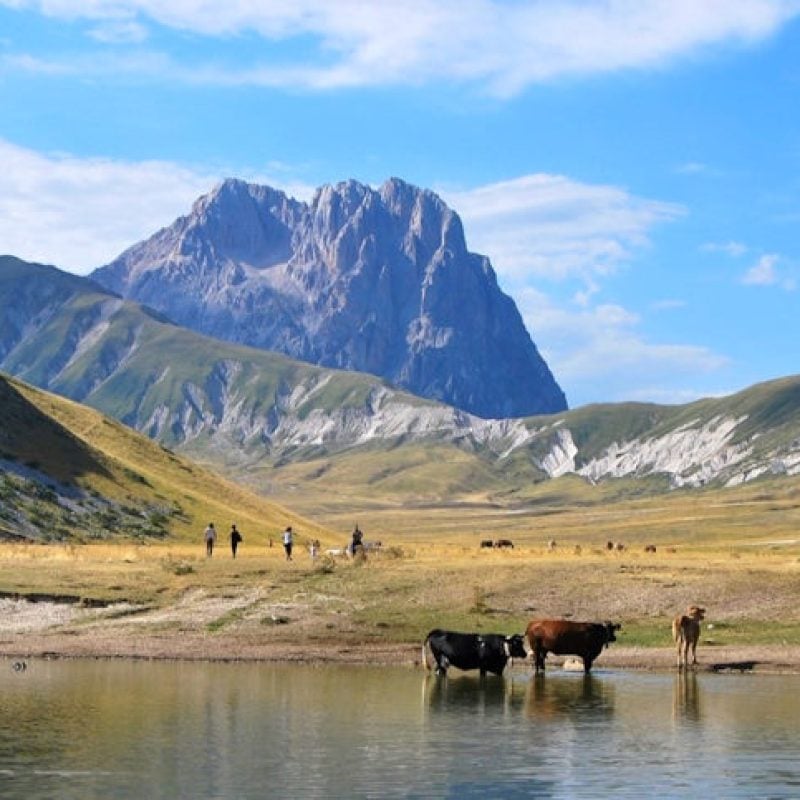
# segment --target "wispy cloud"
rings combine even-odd
[[[264,55],[248,67],[208,66],[195,73],[177,68],[172,77],[201,79],[212,82],[301,87],[316,89],[394,84],[414,84],[445,80],[476,84],[497,96],[511,96],[534,84],[560,77],[666,66],[671,62],[720,44],[750,45],[771,35],[800,11],[795,0],[610,0],[600,3],[552,0],[507,3],[502,0],[390,0],[372,4],[357,0],[298,0],[289,4],[246,0],[222,4],[188,0],[116,0],[112,2],[73,0],[0,0],[5,6],[35,11],[52,17],[87,21],[89,35],[140,42],[146,25],[201,35],[212,41],[253,33],[265,41]],[[293,40],[314,41],[315,47],[294,60],[284,52],[281,64],[270,60],[268,42]]]
[[[719,253],[723,253],[734,258],[738,258],[746,254],[749,249],[745,244],[737,241],[728,241],[730,242],[718,243],[710,242],[701,246],[701,250],[705,252]]]
[[[548,295],[532,288],[517,291],[516,298],[526,323],[547,361],[553,368],[570,401],[579,403],[583,397],[602,397],[610,402],[637,399],[644,401],[678,403],[696,399],[701,393],[681,386],[681,379],[691,384],[728,366],[731,360],[705,346],[649,342],[641,331],[642,320],[640,315],[618,305],[604,304],[588,308],[571,309],[554,303]]]
[[[594,293],[597,279],[611,273],[623,262],[629,260],[637,249],[648,245],[650,232],[658,224],[676,219],[686,212],[677,204],[639,198],[618,187],[583,183],[558,175],[536,174],[477,188],[470,191],[441,191],[443,195],[464,219],[471,249],[490,255],[494,267],[509,286],[532,278],[555,281],[577,278],[584,282],[583,293]]]
[[[101,158],[79,158],[63,153],[43,154],[0,140],[0,239],[0,252],[31,260],[48,263],[77,272],[85,272],[112,259],[132,244],[152,234],[189,209],[198,196],[207,191],[226,174],[162,161],[127,162]],[[252,174],[243,177],[269,182],[297,196],[308,197],[312,190],[303,184],[269,180],[268,176]]]

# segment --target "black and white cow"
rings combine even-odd
[[[431,668],[428,659],[428,650],[433,657],[437,674],[445,676],[450,665],[463,670],[479,669],[482,677],[488,672],[501,676],[510,659],[527,657],[523,635],[517,634],[508,636],[501,634],[471,634],[433,629],[427,636],[422,647],[422,661],[427,670]]]

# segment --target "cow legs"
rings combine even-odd
[[[590,672],[593,661],[593,659],[589,657],[583,657],[584,666],[584,670],[585,674],[589,674]]]
[[[544,672],[545,670],[545,663],[546,653],[540,641],[535,640],[533,644],[534,660],[534,669],[535,673]]]
[[[436,675],[446,676],[449,665],[449,661],[446,657],[442,655],[436,659]]]
[[[686,651],[688,651],[688,643],[686,646],[684,651],[684,643],[681,638],[678,638],[677,643],[677,667],[679,670],[686,665],[688,654]]]

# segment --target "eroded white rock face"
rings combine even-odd
[[[674,486],[700,486],[715,478],[724,471],[746,459],[750,451],[750,446],[731,446],[729,442],[742,419],[716,417],[704,423],[688,423],[663,436],[612,444],[602,456],[594,459],[577,472],[595,482],[609,477],[640,476],[661,473],[670,475]]]
[[[386,386],[374,386],[363,405],[298,412],[323,392],[332,377],[328,374],[302,381],[280,395],[271,409],[255,415],[248,399],[231,386],[226,386],[223,404],[212,404],[200,386],[186,387],[182,406],[169,410],[160,406],[144,426],[150,431],[179,430],[186,443],[199,436],[239,443],[257,442],[274,455],[308,447],[325,446],[333,450],[402,438],[406,441],[468,442],[491,453],[499,461],[528,446],[540,450],[546,442],[545,451],[534,462],[551,479],[575,472],[592,482],[624,477],[640,477],[659,474],[668,475],[672,487],[697,487],[719,479],[734,486],[765,474],[800,474],[800,440],[783,446],[781,454],[754,455],[753,440],[733,444],[737,429],[747,418],[718,415],[710,419],[686,423],[665,434],[612,443],[601,454],[580,466],[580,452],[566,419],[536,428],[522,420],[506,419],[486,420],[447,406],[409,402],[407,397]],[[227,368],[232,376],[238,371],[230,363]]]

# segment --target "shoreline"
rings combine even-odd
[[[56,633],[14,636],[0,640],[0,657],[7,660],[76,659],[151,661],[184,661],[188,662],[374,666],[401,666],[422,668],[420,643],[302,643],[257,641],[250,637],[186,634],[135,636],[92,636],[90,641],[73,634]],[[703,673],[766,674],[800,674],[800,645],[739,645],[698,648],[698,663],[689,672]],[[670,647],[612,647],[598,657],[592,672],[610,669],[653,672],[677,672],[675,650]],[[546,671],[583,671],[562,657],[549,656]],[[530,662],[514,661],[514,671],[531,670]]]

